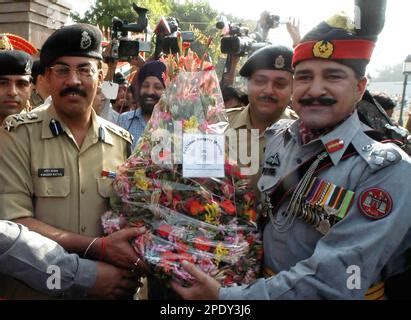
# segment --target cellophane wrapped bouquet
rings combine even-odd
[[[189,134],[199,135],[203,137],[223,135],[228,126],[222,98],[216,73],[211,65],[199,59],[195,53],[188,51],[187,55],[177,58],[171,55],[162,61],[167,65],[167,72],[163,78],[166,84],[166,89],[155,109],[149,122],[133,154],[118,170],[113,183],[116,194],[111,200],[111,211],[105,213],[102,218],[105,233],[110,233],[125,227],[143,224],[151,231],[134,240],[134,247],[152,268],[154,275],[164,280],[165,284],[172,278],[188,286],[192,277],[181,267],[181,261],[186,260],[194,264],[226,286],[249,283],[255,279],[259,272],[262,255],[262,245],[256,222],[256,212],[257,200],[249,179],[241,175],[239,167],[228,158],[227,146],[223,151],[225,155],[221,177],[184,177],[183,136]]]

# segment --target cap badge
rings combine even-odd
[[[26,65],[25,66],[25,71],[27,74],[31,74],[32,64],[32,62],[31,61],[27,61]]]
[[[313,53],[314,57],[321,58],[326,58],[326,59],[331,57],[334,51],[334,45],[330,42],[325,40],[321,40],[321,41],[316,42],[313,48]]]
[[[285,60],[283,56],[281,55],[279,55],[275,60],[275,67],[276,69],[280,69],[284,68],[285,64]]]
[[[87,31],[83,31],[80,45],[81,49],[85,50],[87,49],[91,46],[91,42],[92,44],[91,38]]]

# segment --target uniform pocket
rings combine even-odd
[[[34,184],[34,190],[37,197],[65,197],[69,195],[70,191],[70,179],[66,175],[62,177],[52,177],[48,178],[46,177],[42,177],[35,179]]]
[[[113,181],[112,179],[104,178],[97,178],[97,185],[98,193],[104,198],[108,198],[114,195],[114,190],[112,185]]]

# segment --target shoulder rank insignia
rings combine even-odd
[[[38,115],[35,113],[27,113],[26,116],[29,120],[33,120],[38,118]]]
[[[23,122],[24,121],[24,117],[20,114],[16,114],[12,116],[15,120],[19,122]]]
[[[279,155],[277,152],[275,155],[269,157],[266,161],[267,164],[273,166],[278,166],[279,168],[280,164]]]
[[[370,188],[362,192],[358,200],[358,205],[361,212],[367,217],[375,220],[383,218],[390,214],[393,204],[392,199],[388,192],[382,189],[378,188]]]
[[[112,125],[106,122],[105,127],[108,129],[124,139],[131,143],[133,142],[133,138],[131,134],[126,130],[118,126]]]
[[[29,124],[32,123],[40,121],[39,116],[35,113],[28,113],[26,114],[15,114],[10,116],[5,120],[3,124],[3,128],[10,132],[11,131],[17,128],[21,125]]]
[[[4,128],[5,129],[10,132],[11,130],[14,126],[13,122],[10,120],[6,120],[3,126]]]
[[[234,107],[232,108],[227,109],[223,110],[227,113],[230,113],[236,111],[240,111],[244,110],[245,107]]]

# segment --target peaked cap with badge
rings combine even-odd
[[[334,16],[327,20],[322,22],[304,36],[299,45],[295,48],[292,63],[293,68],[299,63],[306,60],[321,59],[334,61],[345,65],[353,69],[358,76],[364,76],[366,67],[370,60],[377,39],[376,35],[371,35],[357,34],[350,19],[345,14],[341,13]]]
[[[25,52],[18,50],[5,50],[0,52],[0,76],[11,75],[31,75],[32,66],[33,64],[32,57]]]
[[[247,78],[251,77],[252,73],[258,70],[264,69],[265,70],[279,70],[293,72],[291,64],[292,60],[293,52],[290,48],[284,46],[274,45],[270,45],[262,48],[254,52],[248,59],[240,70],[240,75]]]
[[[97,27],[87,24],[81,23],[63,27],[55,31],[46,41],[41,49],[40,60],[44,67],[49,67],[58,58],[64,56],[74,56],[94,58],[99,60],[103,60],[102,53],[102,36],[101,32]]]

